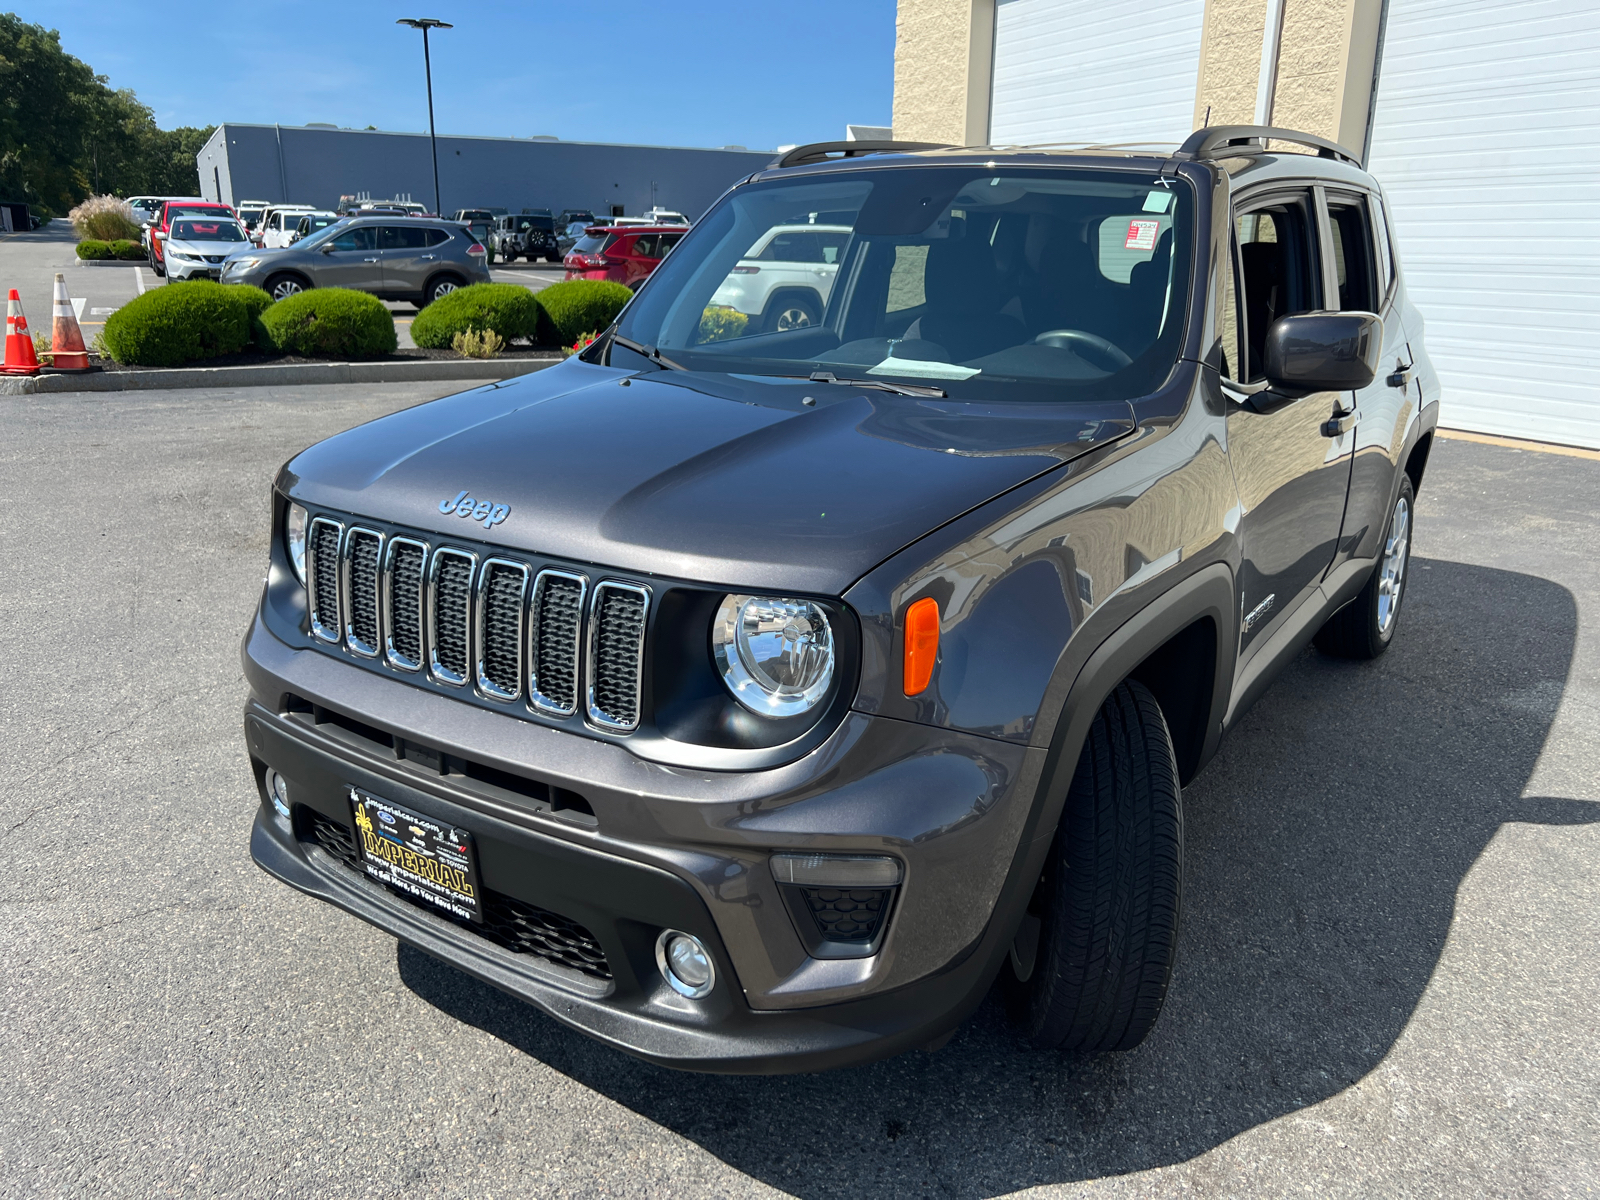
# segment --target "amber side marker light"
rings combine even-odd
[[[925,597],[912,604],[906,611],[904,631],[904,692],[908,697],[919,695],[928,688],[937,657],[939,634],[939,609],[937,601],[931,597]]]

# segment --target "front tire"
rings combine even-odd
[[[1319,651],[1331,656],[1359,660],[1373,660],[1385,652],[1393,640],[1403,599],[1410,552],[1412,520],[1415,504],[1413,485],[1408,477],[1402,477],[1401,487],[1385,531],[1382,551],[1370,579],[1360,594],[1333,614],[1313,638]]]
[[[817,324],[821,316],[820,305],[803,295],[788,294],[780,297],[770,306],[764,325],[766,332],[780,332],[809,327]]]
[[[269,295],[273,301],[279,301],[300,293],[306,290],[304,281],[295,276],[287,274],[280,274],[267,279],[264,289]]]
[[[1161,1013],[1175,959],[1182,883],[1183,833],[1181,790],[1173,745],[1159,704],[1144,685],[1130,680],[1118,685],[1096,715],[1078,763],[1047,865],[1012,956],[1013,970],[1022,978],[1021,1024],[1038,1048],[1084,1051],[1130,1050],[1145,1039]]]

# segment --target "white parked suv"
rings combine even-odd
[[[319,211],[309,206],[298,205],[294,206],[272,206],[264,213],[263,218],[256,230],[258,245],[264,248],[281,248],[290,246],[301,216]]]
[[[849,226],[807,225],[774,226],[755,243],[713,295],[711,305],[732,307],[750,318],[762,331],[781,331],[815,325],[822,317],[841,259],[852,232]]]
[[[173,221],[163,244],[163,255],[168,282],[177,282],[195,279],[220,280],[223,262],[232,253],[249,245],[248,238],[242,225],[234,218],[206,215],[178,216]]]

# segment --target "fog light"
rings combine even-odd
[[[288,790],[286,780],[277,772],[269,768],[266,772],[265,781],[267,793],[276,811],[284,818],[290,818],[290,810],[288,796]]]
[[[708,994],[714,986],[715,976],[712,958],[700,942],[692,936],[672,930],[665,930],[657,940],[656,952],[658,967],[664,979],[678,993],[689,998],[699,998]]]

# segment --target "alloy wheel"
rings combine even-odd
[[[1386,542],[1378,589],[1377,608],[1377,620],[1379,633],[1386,636],[1392,627],[1400,604],[1409,549],[1409,503],[1403,494],[1398,500],[1392,515],[1389,536]]]

